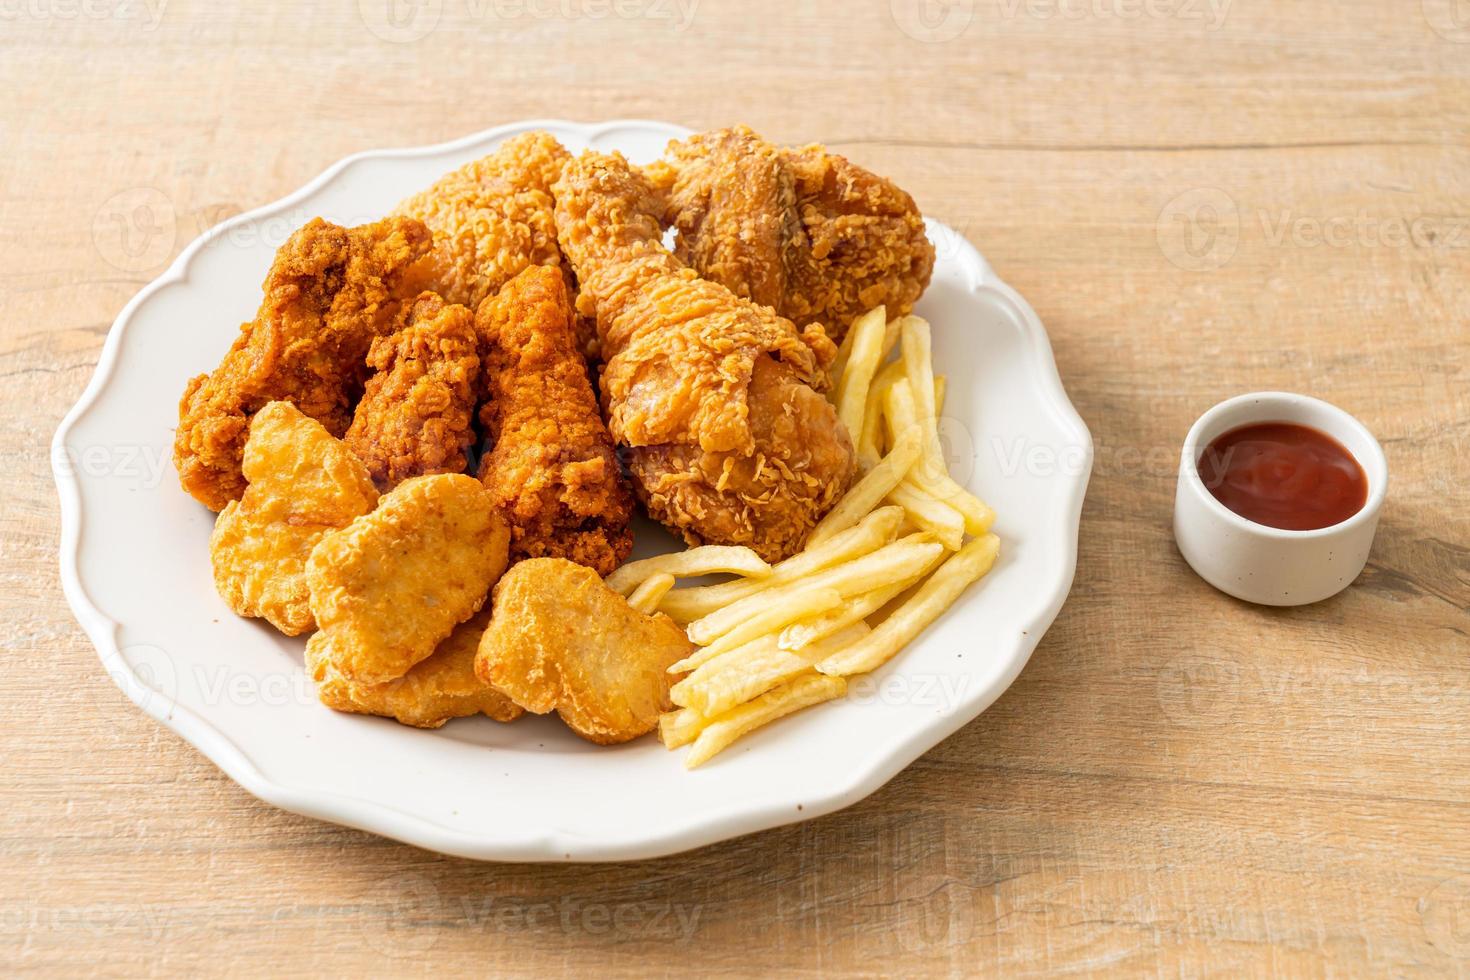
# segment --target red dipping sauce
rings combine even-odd
[[[1197,460],[1197,470],[1210,493],[1231,511],[1255,523],[1286,530],[1311,530],[1325,528],[1343,522],[1363,508],[1367,498],[1367,478],[1360,464],[1345,447],[1324,432],[1294,423],[1270,422],[1247,425],[1228,431],[1211,442]]]

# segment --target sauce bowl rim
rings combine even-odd
[[[1376,437],[1359,419],[1337,406],[1313,396],[1283,391],[1261,391],[1242,394],[1223,400],[1201,414],[1188,431],[1181,452],[1181,477],[1212,511],[1242,532],[1279,540],[1310,540],[1348,532],[1376,518],[1386,496],[1389,474],[1386,456]],[[1368,492],[1363,506],[1346,520],[1321,528],[1306,530],[1276,528],[1252,521],[1231,510],[1210,493],[1198,471],[1198,457],[1203,448],[1201,434],[1221,416],[1247,403],[1261,404],[1266,413],[1252,419],[1244,419],[1230,428],[1270,422],[1281,422],[1317,428],[1341,444],[1362,468],[1368,484]],[[1285,414],[1304,405],[1314,406],[1357,435],[1369,451],[1370,459],[1365,459],[1337,433],[1304,418],[1272,413],[1278,406]]]

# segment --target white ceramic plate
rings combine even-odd
[[[318,704],[302,667],[302,643],[232,614],[214,592],[206,547],[214,516],[180,490],[169,458],[179,395],[188,376],[211,369],[258,304],[260,283],[285,236],[316,214],[345,225],[376,219],[402,198],[522,130],[545,127],[572,149],[619,149],[637,163],[654,159],[683,128],[630,120],[597,125],[536,121],[499,128],[444,145],[364,153],[348,158],[284,200],[230,220],[195,241],[121,312],[108,337],[94,379],[54,436],[53,459],[62,505],[61,564],[66,595],[111,676],[138,705],[188,740],[251,793],[277,806],[455,855],[499,860],[613,860],[657,856],[828,813],[861,799],[990,705],[1016,677],[1067,596],[1075,568],[1078,521],[1092,462],[1091,439],[1061,387],[1044,328],[1033,312],[959,235],[931,221],[939,257],[934,280],[916,311],[934,323],[935,364],[950,380],[943,422],[954,474],[995,507],[1003,554],[994,571],[897,658],[844,700],[805,712],[752,735],[692,774],[652,737],[618,748],[598,748],[573,737],[551,716],[501,726],[484,718],[456,720],[434,733],[407,728],[387,720],[334,713]],[[644,526],[639,553],[673,548],[672,538]]]

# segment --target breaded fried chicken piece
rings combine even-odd
[[[438,728],[450,719],[483,713],[499,722],[510,722],[524,714],[523,709],[475,675],[474,665],[478,644],[491,618],[488,607],[455,629],[428,658],[415,665],[402,678],[379,684],[359,684],[345,679],[317,649],[308,648],[306,666],[316,685],[321,702],[334,710],[391,717],[403,724],[423,728]]]
[[[242,616],[264,618],[288,637],[316,628],[308,603],[306,564],[313,547],[328,533],[373,510],[379,496],[363,464],[322,426],[286,402],[270,402],[253,417],[243,456],[243,474],[249,483],[240,501],[230,501],[219,515],[210,542],[211,563],[218,592],[233,611]]]
[[[629,554],[633,541],[630,528],[633,500],[619,467],[573,332],[571,300],[559,273],[547,267],[531,267],[516,277],[496,296],[482,303],[476,319],[486,351],[483,388],[487,395],[479,417],[493,448],[482,460],[479,474],[511,528],[511,560],[559,556],[609,575]]]
[[[473,310],[528,266],[539,265],[559,269],[572,284],[555,237],[551,188],[570,154],[547,132],[537,131],[514,136],[488,155],[442,177],[428,189],[400,203],[393,213],[423,220],[433,234],[434,246],[428,262],[428,286],[449,302],[464,305]]]
[[[191,379],[182,398],[173,456],[183,489],[216,512],[245,491],[241,460],[252,416],[270,401],[288,401],[340,438],[347,430],[368,371],[363,359],[375,337],[394,328],[405,293],[405,272],[429,251],[429,232],[418,220],[395,218],[349,229],[316,218],[292,235],[278,252],[264,283],[264,299],[255,319],[247,323],[215,372]]]
[[[921,214],[911,197],[892,183],[815,144],[796,149],[775,147],[744,126],[697,135],[669,145],[668,158],[647,170],[665,197],[664,221],[678,227],[676,254],[702,275],[728,287],[738,295],[771,307],[800,327],[821,322],[834,341],[841,341],[853,320],[881,303],[892,317],[908,313],[929,283],[935,257]]]
[[[407,323],[394,334],[374,339],[366,362],[374,369],[344,440],[348,448],[365,463],[380,491],[386,492],[410,477],[439,473],[463,473],[466,467],[466,452],[474,440],[472,424],[480,378],[479,340],[470,309],[445,303],[438,295],[426,291],[414,302]]]
[[[440,474],[409,479],[383,497],[374,511],[323,537],[306,562],[311,611],[320,629],[308,640],[307,657],[325,659],[345,680],[376,685],[399,678],[431,654],[455,627],[482,609],[490,589],[506,568],[509,534],[481,483],[464,474]]]
[[[669,667],[694,651],[683,630],[662,614],[646,615],[632,608],[625,598],[605,585],[592,570],[561,559],[532,559],[514,566],[495,588],[491,621],[481,640],[475,664],[477,674],[524,709],[540,715],[554,710],[577,735],[599,744],[617,744],[640,736],[655,728],[660,712],[671,709]]]
[[[769,308],[738,298],[722,285],[700,278],[662,246],[657,199],[650,184],[619,155],[588,152],[569,164],[555,188],[559,238],[581,281],[580,309],[595,316],[603,358],[602,395],[613,439],[631,450],[627,459],[639,495],[654,518],[681,532],[688,543],[742,544],[774,562],[798,550],[811,528],[847,488],[854,470],[852,444],[831,405],[818,393],[835,349],[819,325],[800,331]]]

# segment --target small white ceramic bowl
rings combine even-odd
[[[1301,606],[1333,596],[1351,584],[1366,565],[1388,483],[1387,461],[1381,447],[1365,426],[1341,409],[1318,399],[1285,392],[1260,392],[1233,397],[1211,408],[1191,427],[1182,449],[1174,515],[1174,534],[1182,556],[1199,575],[1217,589],[1245,601],[1272,606]],[[1288,422],[1312,427],[1333,437],[1357,459],[1367,478],[1367,497],[1363,508],[1345,521],[1326,528],[1304,531],[1279,529],[1255,523],[1231,511],[1208,491],[1197,469],[1197,459],[1212,440],[1237,427],[1262,422]]]

